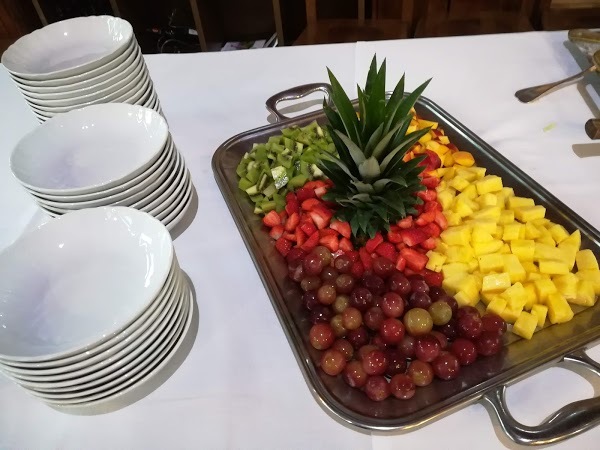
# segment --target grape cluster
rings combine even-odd
[[[428,285],[421,275],[404,276],[387,258],[378,257],[373,260],[372,270],[365,271],[359,259],[347,254],[333,255],[327,248],[320,246],[308,254],[298,253],[288,258],[288,271],[291,278],[300,283],[304,303],[313,325],[309,333],[309,341],[315,349],[323,351],[320,362],[321,369],[330,376],[341,376],[349,386],[362,389],[371,400],[382,401],[391,395],[400,399],[409,399],[414,396],[417,387],[429,385],[435,377],[445,381],[457,378],[461,366],[471,365],[479,357],[497,354],[503,347],[502,336],[506,330],[506,323],[498,315],[486,313],[482,316],[476,308],[467,306],[459,308],[456,300],[439,287]]]

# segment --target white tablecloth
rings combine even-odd
[[[274,93],[299,84],[327,80],[325,66],[330,67],[347,90],[364,81],[365,71],[374,52],[388,59],[388,87],[406,70],[409,90],[432,75],[434,80],[424,93],[518,165],[596,227],[600,229],[600,210],[595,207],[600,193],[600,158],[578,158],[572,147],[599,152],[584,133],[583,123],[594,115],[595,90],[571,86],[529,106],[521,104],[512,96],[518,88],[555,80],[571,74],[580,68],[564,44],[567,35],[561,32],[380,42],[186,55],[151,55],[146,59],[176,144],[187,160],[198,195],[198,211],[191,225],[174,241],[180,264],[194,282],[199,310],[199,331],[189,356],[168,380],[142,400],[116,412],[94,416],[74,416],[57,412],[27,396],[24,392],[0,376],[0,449],[190,448],[275,449],[350,449],[514,448],[481,404],[475,404],[416,431],[401,435],[373,435],[352,430],[336,422],[317,405],[306,385],[256,271],[213,178],[210,161],[217,146],[235,134],[268,123],[263,101]],[[6,247],[26,230],[47,220],[9,174],[8,159],[14,143],[38,124],[2,68],[0,72],[0,249]],[[517,419],[532,426],[566,403],[593,396],[593,385],[566,369],[551,368],[508,388],[508,404]],[[596,428],[555,447],[589,449],[599,448],[600,428]],[[599,358],[599,346],[590,353]]]

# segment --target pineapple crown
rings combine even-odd
[[[416,212],[413,206],[422,202],[415,194],[424,188],[419,177],[424,168],[418,165],[424,157],[420,156],[409,161],[404,161],[405,154],[418,140],[428,132],[429,127],[406,134],[413,118],[412,109],[415,103],[430,81],[424,83],[408,95],[404,95],[404,74],[387,100],[385,91],[386,69],[385,59],[378,70],[376,56],[374,56],[368,74],[364,91],[358,85],[358,113],[333,73],[328,69],[332,89],[331,98],[335,109],[324,102],[324,111],[329,121],[327,127],[339,156],[323,155],[319,167],[334,184],[323,199],[340,205],[335,217],[350,223],[353,235],[357,238],[372,237],[380,230],[390,231],[388,225]]]

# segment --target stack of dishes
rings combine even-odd
[[[115,102],[143,105],[162,113],[160,105],[141,52],[130,24],[123,19],[107,16],[89,16],[76,18],[54,23],[20,38],[3,53],[1,61],[41,123],[58,114],[93,104]]]
[[[54,217],[76,210],[110,205],[131,207],[149,213],[171,229],[182,219],[191,202],[193,188],[190,175],[182,156],[176,149],[164,118],[152,109],[132,105],[111,103],[91,106],[56,116],[35,129],[21,140],[12,152],[9,164],[14,175],[42,209]]]
[[[49,222],[25,236],[0,254],[0,372],[45,403],[61,407],[76,408],[95,406],[122,396],[140,386],[164,367],[180,346],[190,327],[194,306],[189,284],[178,265],[169,233],[161,223],[149,215],[130,208],[107,207],[80,211]]]

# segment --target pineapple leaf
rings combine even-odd
[[[359,193],[365,193],[370,194],[375,192],[374,186],[370,184],[361,182],[361,181],[356,182],[352,181],[352,183],[356,188]]]
[[[394,168],[397,162],[402,160],[406,152],[414,144],[423,136],[428,133],[429,129],[423,129],[414,132],[410,134],[403,140],[401,144],[388,153],[381,163],[381,170],[385,173],[394,173],[392,172],[387,171],[388,166]]]
[[[328,130],[335,146],[338,151],[339,159],[344,163],[351,173],[353,175],[358,178],[359,174],[358,168],[344,143],[335,132],[335,130],[330,126],[328,126]]]
[[[342,133],[338,130],[334,131],[343,142],[346,146],[349,152],[349,153],[353,160],[355,165],[359,167],[366,160],[365,156],[359,147],[347,136]]]
[[[374,188],[376,192],[380,192],[388,183],[394,183],[399,186],[403,187],[407,187],[407,184],[406,179],[400,176],[395,176],[391,178],[386,178],[380,179],[373,184],[373,188]]]
[[[372,208],[375,212],[384,222],[385,223],[387,223],[388,219],[388,214],[387,209],[379,204],[375,203],[372,206]]]
[[[360,228],[358,216],[355,214],[350,221],[350,224],[353,236],[357,236],[358,232]]]
[[[380,200],[398,213],[401,218],[405,218],[406,212],[404,205],[402,201],[396,201],[385,198],[387,197],[381,196],[377,196],[373,198],[375,198]]]
[[[400,129],[404,122],[405,121],[400,121],[397,125],[382,138],[377,145],[373,151],[371,155],[379,161],[380,157],[384,152],[389,143],[392,139],[397,131]]]
[[[365,95],[362,89],[357,84],[357,89],[359,105],[359,121],[361,125],[360,133],[364,136],[365,134],[365,127],[367,114],[366,109],[366,100]]]
[[[338,189],[348,189],[350,186],[344,172],[340,169],[335,164],[328,160],[322,159],[320,162],[319,167],[324,173],[334,184]]]
[[[407,132],[411,122],[412,116],[409,115],[402,119],[403,126],[399,129],[394,137],[390,146],[388,146],[388,149],[395,149],[407,136]]]
[[[369,180],[378,177],[381,173],[380,165],[374,157],[370,157],[364,161],[359,165],[359,170],[360,174],[364,179]]]
[[[374,226],[372,222],[369,222],[368,227],[367,225],[366,233],[371,239],[374,238],[377,232],[377,228]]]
[[[416,168],[419,163],[425,159],[426,155],[420,155],[405,163],[401,156],[395,159],[386,169],[386,174],[396,174],[396,173],[402,164],[403,166],[400,173],[404,174],[408,174],[412,169]],[[416,174],[417,175],[421,173],[424,169],[424,167],[421,167]]]
[[[385,58],[382,64],[371,83],[365,87],[365,95],[367,102],[366,108],[365,133],[365,140],[372,135],[378,126],[385,121],[385,107],[386,103],[385,92],[386,70],[386,61]]]
[[[332,86],[331,96],[340,116],[347,134],[349,138],[360,146],[361,138],[358,129],[358,118],[350,100],[339,82],[330,70],[328,69],[329,78]]]
[[[391,127],[393,119],[402,99],[404,95],[405,75],[403,75],[398,83],[388,101],[386,108],[386,127],[385,132],[389,131]]]
[[[328,105],[324,98],[323,104],[323,108],[327,118],[330,124],[333,129],[343,129],[343,123],[339,115],[332,107]]]
[[[326,153],[322,153],[321,156],[322,160],[326,160],[331,162],[337,165],[351,180],[358,181],[356,177],[353,175],[351,173],[347,166],[341,161],[337,158]]]
[[[372,216],[373,216],[374,212],[373,210],[360,210],[360,208],[357,212],[358,222],[359,220],[359,225],[362,230],[366,231]]]
[[[383,127],[383,122],[373,133],[369,139],[366,145],[364,153],[366,157],[370,157],[372,154],[373,149],[377,144],[380,140],[384,130]]]
[[[365,87],[365,90],[369,92],[374,82],[375,78],[377,74],[377,59],[376,54],[375,54],[372,59],[367,76]]]
[[[432,79],[429,79],[418,87],[412,92],[402,100],[394,115],[394,118],[399,117],[397,118],[403,117],[409,114],[410,110],[414,105],[419,97],[428,85]]]

